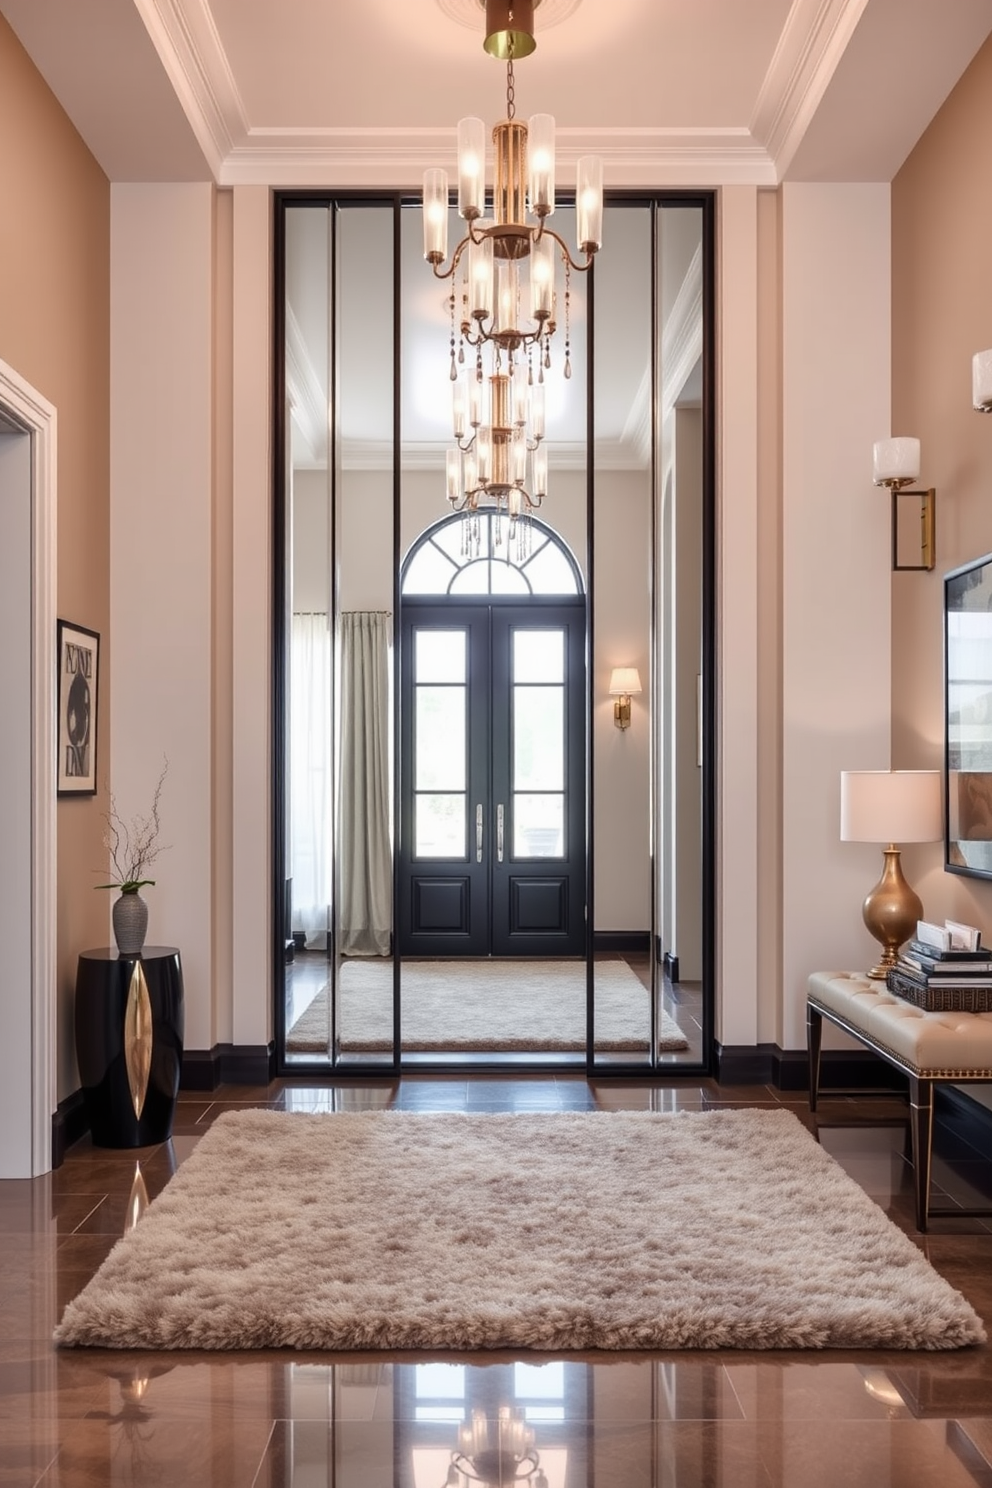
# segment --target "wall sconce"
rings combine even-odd
[[[640,694],[642,690],[638,670],[633,667],[617,667],[612,670],[608,694],[615,697],[614,710],[614,721],[617,728],[624,730],[630,726],[631,718],[631,695]]]
[[[972,364],[973,372],[973,406],[975,410],[985,413],[992,412],[992,350],[985,350],[974,355]]]
[[[875,442],[873,449],[873,478],[876,485],[888,487],[892,493],[892,571],[929,571],[935,567],[935,490],[905,490],[920,477],[920,441],[914,438],[898,437]]]

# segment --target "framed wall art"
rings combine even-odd
[[[99,660],[99,634],[82,627],[59,619],[57,646],[58,680],[57,692],[58,720],[57,795],[92,795],[96,794],[97,710]]]
[[[948,871],[992,879],[992,553],[944,576],[946,825],[945,866]]]

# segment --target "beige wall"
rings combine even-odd
[[[0,19],[0,198],[4,204],[0,219],[0,356],[58,409],[58,614],[100,633],[102,647],[98,726],[98,797],[59,800],[57,812],[58,876],[57,975],[58,1018],[57,1091],[61,1099],[77,1087],[71,1008],[78,951],[108,941],[108,901],[93,890],[107,857],[102,841],[110,763],[109,718],[109,184],[5,22]]]
[[[943,760],[942,579],[946,571],[992,551],[992,422],[971,408],[971,357],[992,344],[992,284],[989,277],[989,244],[992,239],[992,188],[989,181],[988,143],[992,137],[992,39],[981,50],[893,182],[893,330],[892,345],[893,433],[920,437],[923,481],[937,488],[937,565],[933,572],[893,574],[892,763],[901,768],[939,768]],[[978,924],[992,938],[992,883],[943,872],[941,851],[925,847],[905,851],[907,873],[920,893],[929,918],[953,917]]]

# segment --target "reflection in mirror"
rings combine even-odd
[[[618,991],[636,978],[646,991],[624,1043],[599,1057],[600,1068],[622,1063],[695,1064],[702,1062],[702,779],[697,688],[702,674],[703,547],[702,420],[702,212],[700,207],[672,207],[646,202],[609,207],[603,234],[611,247],[597,261],[595,293],[595,484],[593,697],[595,834],[595,1013],[604,1025]],[[635,668],[643,690],[630,699],[630,727],[617,728],[610,681],[614,668]]]
[[[523,368],[541,390],[547,495],[534,519],[451,511],[447,459],[459,417],[452,401],[449,290],[425,266],[417,205],[351,198],[285,202],[286,882],[285,1054],[287,1066],[411,1063],[542,1061],[603,1070],[703,1065],[703,655],[705,411],[703,405],[704,206],[637,198],[610,205],[594,281],[575,272],[569,287],[571,377],[565,377],[563,348],[553,347],[551,366]],[[610,676],[634,668],[643,689],[631,698],[629,727],[615,728]],[[555,224],[570,241],[575,210],[561,207]],[[466,344],[463,381],[471,385],[475,354]],[[588,1021],[587,980],[592,965],[593,1019]]]
[[[330,393],[330,307],[331,215],[326,206],[300,206],[285,212],[285,401],[284,500],[285,588],[284,623],[286,712],[284,929],[286,945],[285,1018],[290,1055],[326,1054],[328,1045],[327,983],[330,950],[332,753],[331,660],[332,609],[329,451],[327,410]]]

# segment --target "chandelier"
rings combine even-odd
[[[474,1410],[470,1425],[460,1427],[459,1448],[452,1452],[445,1488],[463,1488],[466,1483],[478,1482],[489,1488],[509,1488],[513,1484],[520,1484],[527,1488],[548,1488],[548,1480],[540,1465],[533,1428],[527,1425],[522,1409],[501,1406],[498,1411],[494,1438],[485,1412]]]
[[[449,298],[453,444],[446,452],[446,494],[453,511],[475,514],[482,505],[509,513],[511,538],[518,518],[539,508],[548,492],[548,467],[545,434],[545,373],[552,365],[551,347],[558,319],[557,269],[562,267],[564,324],[563,377],[570,378],[570,273],[587,271],[602,242],[602,163],[598,157],[581,157],[577,163],[576,235],[581,261],[574,260],[561,236],[547,224],[555,209],[555,122],[549,114],[534,114],[526,124],[516,119],[513,64],[534,51],[533,13],[540,0],[486,0],[486,51],[507,64],[506,117],[492,128],[495,167],[491,218],[485,218],[485,125],[480,118],[465,118],[458,123],[458,211],[468,228],[447,262],[448,176],[442,168],[425,171],[423,201],[424,256],[437,278],[453,281]]]

